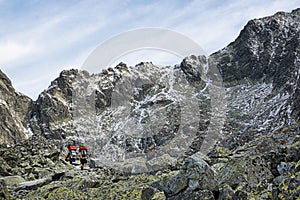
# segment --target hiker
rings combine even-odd
[[[75,163],[77,152],[76,154],[77,147],[74,145],[68,145],[68,153],[65,159],[65,160],[70,162],[71,165],[74,161]]]
[[[87,146],[84,144],[80,144],[79,148],[80,162],[81,170],[83,170],[84,166],[87,162]]]

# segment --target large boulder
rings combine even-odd
[[[20,183],[25,182],[25,179],[23,177],[19,176],[8,176],[0,178],[1,182],[2,180],[4,184],[9,188],[13,187],[17,187]]]
[[[196,153],[186,159],[185,168],[184,173],[185,171],[186,176],[188,179],[188,189],[191,190],[204,190],[217,191],[218,189],[218,183],[216,179],[213,171],[209,165],[202,158],[202,154],[200,153]]]
[[[206,156],[199,152],[192,155],[185,159],[185,161],[183,165],[179,171],[173,171],[161,181],[154,184],[153,186],[159,189],[159,190],[163,190],[168,197],[172,197],[172,199],[178,199],[175,197],[179,194],[180,197],[183,198],[182,194],[187,194],[186,196],[193,197],[192,192],[202,190],[198,195],[211,196],[213,191],[218,191],[218,183],[214,175],[213,171],[206,161],[203,160]]]
[[[175,167],[177,163],[177,159],[173,157],[172,157],[168,154],[164,154],[164,155],[156,157],[150,160],[148,160],[146,164],[147,164],[149,171],[153,172],[162,171],[168,169],[170,169],[175,168]]]

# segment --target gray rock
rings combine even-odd
[[[59,180],[66,175],[66,172],[64,171],[60,172],[56,172],[56,173],[52,175],[52,181],[56,181]]]
[[[155,171],[153,172],[169,169],[175,166],[177,161],[177,159],[172,157],[168,154],[164,154],[164,155],[157,157],[154,158],[150,160],[146,163],[150,171]]]
[[[89,167],[92,168],[98,168],[103,167],[103,165],[101,161],[100,163],[100,159],[91,158],[89,162]]]
[[[249,194],[246,192],[241,190],[237,190],[234,194],[233,198],[231,199],[235,200],[248,199],[249,199]]]
[[[281,162],[277,167],[277,169],[280,175],[283,175],[287,173],[292,169],[292,165],[291,163]]]
[[[219,200],[229,200],[233,199],[234,194],[234,190],[228,185],[226,184],[220,188],[219,191]]]
[[[49,184],[51,181],[51,179],[49,178],[44,178],[35,180],[32,181],[20,182],[18,185],[15,189],[16,190],[27,190],[36,189],[45,185]]]
[[[197,153],[187,158],[185,161],[184,167],[177,173],[173,175],[168,178],[166,178],[155,187],[162,190],[169,196],[167,197],[177,198],[173,197],[179,193],[184,193],[188,191],[203,190],[218,191],[218,184],[215,179],[214,174],[212,170],[208,164],[202,159],[203,155],[201,153]]]
[[[146,160],[142,158],[136,158],[126,159],[122,161],[118,161],[112,162],[110,160],[100,159],[96,159],[92,158],[91,160],[90,158],[89,167],[92,168],[112,168],[129,175],[134,174],[139,174],[144,173],[149,171],[147,166],[146,165]]]
[[[11,196],[8,188],[7,187],[7,186],[4,180],[0,179],[0,198],[3,199],[11,199]]]
[[[1,164],[0,169],[0,176],[9,176],[11,175],[9,171],[11,171],[11,168],[5,161],[1,156],[0,159]]]
[[[131,163],[127,163],[123,166],[121,167],[120,165],[120,169],[124,172],[122,173],[129,174],[141,174],[149,171],[148,170],[148,169],[145,162],[136,162],[136,160],[132,160],[134,161]]]
[[[1,182],[2,180],[3,182],[7,187],[12,188],[10,187],[15,187],[19,185],[19,183],[24,182],[25,182],[24,178],[20,176],[8,176],[0,178]]]
[[[182,70],[185,74],[187,76],[188,80],[194,83],[205,85],[204,80],[203,82],[204,72],[204,67],[207,63],[206,57],[202,55],[203,56],[193,56],[195,55],[184,58],[180,66]]]
[[[213,191],[218,190],[218,184],[215,178],[214,173],[210,166],[202,159],[203,155],[201,153],[197,153],[187,158],[185,162],[185,168],[186,177],[188,178],[189,188],[191,190],[201,189],[202,190],[209,190]]]
[[[187,190],[182,193],[178,194],[178,195],[167,198],[170,200],[189,200],[193,199],[210,200],[215,200],[214,193],[208,190],[193,191]]]
[[[176,195],[180,192],[181,192],[187,188],[188,184],[188,180],[186,176],[184,175],[182,171],[180,171],[174,176],[172,176],[164,180],[162,184],[162,187],[167,196],[172,196]]]
[[[143,190],[141,195],[141,199],[144,200],[152,199],[152,198],[157,190],[154,188],[151,187],[147,188]]]
[[[222,184],[223,183],[225,183],[232,187],[231,188],[235,189],[239,186],[243,186],[243,184],[247,183],[248,187],[252,188],[254,187],[261,182],[268,181],[272,180],[274,178],[270,170],[267,165],[265,160],[259,157],[249,158],[251,157],[246,157],[244,158],[236,158],[230,161],[225,165],[217,172],[216,177],[218,177],[218,181]]]

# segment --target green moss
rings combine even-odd
[[[285,199],[284,195],[280,193],[279,195],[278,193],[278,198],[284,200]]]
[[[68,116],[60,120],[54,121],[55,122],[50,122],[50,125],[51,127],[63,124],[68,122],[72,120],[72,116],[69,114]]]
[[[220,174],[220,173],[222,169],[225,165],[224,163],[216,163],[218,164],[214,164],[211,168],[213,171],[216,177],[217,176]]]
[[[164,192],[158,192],[157,194],[156,192],[152,198],[152,200],[165,200],[166,198]]]
[[[298,190],[294,189],[289,191],[291,195],[292,194],[296,193],[296,191]]]
[[[221,147],[217,147],[216,149],[215,147],[215,151],[221,155],[222,156],[226,156],[230,154],[231,152],[229,149]]]
[[[48,195],[47,199],[86,199],[85,194],[78,190],[74,190],[69,188],[63,187],[55,189]]]
[[[9,192],[6,186],[4,185],[2,185],[1,181],[0,183],[0,189],[1,187],[0,194],[0,199],[10,199],[11,197]]]
[[[238,185],[240,186],[237,186],[236,190],[243,190],[244,187],[242,185]]]
[[[286,189],[287,191],[289,187],[288,186],[288,185],[284,185],[283,184],[282,189],[286,191]]]
[[[122,199],[141,199],[143,190],[148,188],[151,184],[160,180],[164,177],[169,175],[164,174],[164,175],[159,176],[154,176],[147,174],[139,174],[141,175],[137,175],[131,176],[126,179],[120,179],[115,181],[117,182],[114,183],[110,181],[106,181],[106,180],[101,182],[101,186],[97,188],[87,188],[87,190],[86,194],[88,195],[89,199],[117,199],[115,200]]]

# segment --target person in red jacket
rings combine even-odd
[[[76,151],[77,149],[76,145],[70,145],[69,143],[68,148],[68,153],[65,159],[65,160],[70,162],[70,164],[74,163],[76,159],[77,153]]]
[[[80,162],[81,170],[83,170],[84,166],[87,162],[87,146],[84,144],[80,144],[79,148]]]

